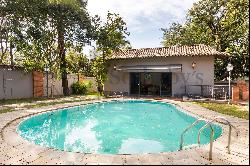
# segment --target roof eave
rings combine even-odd
[[[153,58],[162,58],[177,57],[205,57],[212,56],[216,58],[222,59],[229,58],[229,54],[223,53],[219,54],[215,54],[203,55],[195,55],[181,56],[183,55],[177,56],[148,56],[134,57],[130,56],[132,57],[111,57],[107,60],[122,59],[138,59]]]

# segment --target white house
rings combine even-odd
[[[144,95],[169,96],[198,95],[211,95],[211,88],[214,84],[214,58],[226,58],[228,54],[216,51],[215,49],[205,45],[194,45],[192,46],[176,46],[156,48],[152,48],[132,49],[123,51],[115,52],[109,60],[110,64],[108,71],[108,79],[104,85],[104,92],[107,94],[117,93],[121,92],[130,95]]]

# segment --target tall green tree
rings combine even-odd
[[[1,2],[0,9],[0,64],[6,64],[6,62],[8,59],[8,55],[9,49],[8,51],[8,46],[9,40],[8,42],[9,34],[9,23],[8,19],[9,19],[7,14],[6,13],[6,12],[3,7],[4,4],[3,4],[2,0],[0,2]]]
[[[130,34],[127,30],[126,23],[118,14],[108,12],[106,22],[102,26],[100,22],[98,25],[100,25],[97,29],[97,31],[98,37],[96,42],[98,55],[93,61],[92,68],[92,72],[94,76],[96,79],[99,89],[102,89],[104,83],[107,79],[108,58],[109,58],[113,51],[117,51],[124,48],[129,47],[129,41],[125,38]]]
[[[249,23],[249,7],[248,9],[249,2],[246,0],[220,0],[216,1],[212,0],[201,0],[194,4],[192,8],[188,11],[187,16],[187,22],[183,25],[175,23],[169,28],[162,29],[164,34],[162,43],[166,46],[177,44],[183,45],[184,44],[190,45],[195,44],[205,44],[214,47],[219,51],[227,52],[231,55],[229,59],[223,59],[225,60],[217,59],[215,61],[215,75],[217,80],[221,80],[227,77],[226,67],[229,61],[235,66],[232,74],[233,78],[243,77],[249,75],[249,58],[248,45]]]
[[[165,29],[164,28],[160,29],[163,31],[163,41],[160,43],[166,47],[172,46],[175,45],[184,45],[203,44],[212,45],[213,41],[209,35],[208,36],[207,31],[204,31],[204,28],[196,25],[189,22],[185,22],[187,23],[183,25],[178,23],[172,23],[170,27]]]
[[[43,12],[37,9],[42,3],[41,1],[37,0],[23,1],[25,0],[0,0],[0,36],[1,54],[3,57],[5,53],[9,52],[9,54],[11,61],[11,63],[13,66],[14,58],[13,48],[16,48],[16,44],[17,40],[23,40],[25,35],[26,35],[26,31],[30,31],[30,27],[34,27],[40,20],[39,16],[41,16],[40,12]],[[39,29],[39,27],[35,27],[37,28],[32,28],[35,29]],[[1,56],[0,58],[0,64],[1,62]]]
[[[49,3],[47,7],[50,21],[53,22],[54,26],[56,27],[57,37],[58,52],[60,59],[60,68],[61,72],[62,80],[63,91],[64,95],[69,95],[69,92],[67,78],[67,66],[66,55],[65,51],[66,45],[75,45],[75,47],[81,48],[92,39],[93,33],[93,27],[91,23],[91,18],[88,13],[86,9],[87,2],[79,0],[49,0]]]
[[[109,57],[107,56],[111,55],[112,50],[113,51],[117,51],[123,47],[129,44],[129,41],[125,38],[130,34],[127,30],[126,23],[119,15],[120,14],[112,13],[108,12],[107,16],[107,20],[105,24],[104,25],[100,27],[98,34],[97,45],[97,50],[100,51],[104,59]]]

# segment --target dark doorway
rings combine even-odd
[[[162,73],[161,76],[161,96],[172,96],[172,73]]]
[[[132,95],[136,95],[138,94],[139,96],[140,92],[140,84],[139,86],[140,82],[140,77],[139,73],[130,73],[130,94]]]

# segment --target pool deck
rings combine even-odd
[[[222,136],[213,142],[213,159],[208,161],[209,151],[209,145],[203,145],[175,152],[168,152],[152,154],[130,155],[113,155],[87,154],[61,151],[36,145],[25,140],[16,133],[17,125],[24,119],[36,114],[54,110],[60,108],[70,107],[76,105],[87,104],[95,102],[109,101],[115,99],[103,99],[98,101],[84,101],[76,103],[62,104],[32,109],[15,111],[3,114],[0,114],[0,164],[12,164],[39,165],[66,164],[73,165],[77,164],[86,165],[92,164],[113,165],[111,164],[120,165],[153,165],[151,164],[158,165],[206,165],[249,165],[249,120],[246,120],[230,116],[224,115],[190,103],[165,99],[159,101],[164,102],[169,102],[175,104],[183,110],[191,115],[209,120],[211,120],[215,117],[220,116],[229,120],[240,132],[238,137],[234,129],[232,130],[231,147],[231,153],[227,154],[228,135],[229,127],[220,123],[223,130]],[[120,101],[124,99],[116,99]]]

